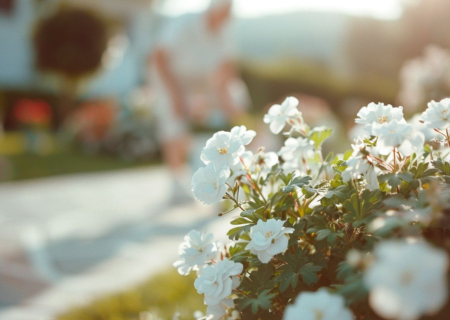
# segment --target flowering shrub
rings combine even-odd
[[[323,142],[332,135],[332,130],[325,128],[310,128],[304,122],[296,98],[289,97],[282,105],[273,106],[264,119],[275,135],[285,129],[286,142],[278,153],[265,153],[262,148],[255,154],[245,149],[256,133],[243,127],[235,127],[229,132],[217,132],[207,143],[200,157],[207,165],[195,173],[191,187],[197,199],[207,204],[217,203],[223,199],[231,202],[240,215],[230,222],[234,227],[227,233],[231,243],[223,247],[214,242],[213,235],[192,231],[180,246],[180,260],[174,264],[184,276],[194,269],[199,277],[194,284],[207,306],[207,319],[305,319],[326,320],[367,319],[448,319],[448,253],[450,249],[450,147],[450,99],[430,103],[421,117],[420,126],[406,123],[401,107],[372,103],[358,111],[356,122],[365,133],[355,141],[350,151],[340,155],[323,155],[321,149]],[[422,132],[423,127],[438,134],[431,142]]]
[[[38,127],[44,127],[49,125],[52,119],[52,110],[50,105],[45,101],[41,100],[23,99],[19,99],[13,108],[12,114],[14,119],[18,124],[22,126],[31,128]]]
[[[398,98],[399,102],[404,105],[406,109],[416,112],[421,109],[423,104],[433,99],[440,99],[450,94],[450,52],[435,45],[430,45],[425,48],[423,55],[415,58],[406,62],[403,66],[400,73],[400,82],[401,86]]]

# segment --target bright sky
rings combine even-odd
[[[341,12],[356,15],[369,16],[384,19],[395,19],[399,17],[401,13],[401,3],[406,0],[235,0],[234,10],[236,15],[242,17],[255,17],[268,14],[273,14],[290,12],[300,10],[329,11]],[[164,14],[173,15],[177,15],[189,12],[194,12],[203,10],[208,6],[209,0],[167,0],[161,10]]]

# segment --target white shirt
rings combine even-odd
[[[188,14],[169,20],[162,30],[157,46],[167,51],[170,70],[178,84],[186,102],[186,107],[190,114],[196,110],[198,114],[204,114],[208,120],[204,122],[210,127],[223,127],[225,123],[225,118],[220,106],[220,98],[214,83],[213,78],[223,64],[233,58],[227,36],[227,24],[223,25],[221,29],[213,32],[209,28],[207,24],[206,13],[199,14]],[[156,94],[156,111],[159,119],[162,138],[173,137],[181,134],[187,130],[185,123],[174,117],[174,109],[172,105],[172,100],[164,82],[157,73],[154,65],[152,72],[152,79]]]
[[[232,58],[226,37],[227,28],[225,24],[221,29],[214,33],[208,28],[206,18],[206,13],[200,14],[187,14],[170,20],[163,28],[158,46],[164,48],[167,52],[169,56],[171,71],[182,86],[186,81],[188,85],[192,81],[199,80],[203,81],[216,71],[226,61]]]

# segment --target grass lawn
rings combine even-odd
[[[99,155],[90,155],[84,154],[75,149],[67,149],[45,155],[27,154],[20,154],[4,156],[9,161],[10,173],[7,177],[7,180],[18,180],[31,179],[59,175],[77,173],[96,172],[137,167],[155,164],[155,161],[128,162],[113,156]]]
[[[7,133],[0,140],[0,176],[2,180],[19,180],[39,178],[65,174],[95,172],[129,168],[151,165],[157,163],[157,161],[128,161],[121,159],[117,156],[101,154],[87,154],[76,148],[65,145],[60,145],[55,137],[49,136],[50,146],[49,150],[40,154],[31,153],[24,150],[24,138],[22,134],[18,133]]]
[[[127,291],[102,298],[85,307],[76,308],[68,311],[64,314],[60,315],[57,320],[153,320],[171,320],[175,312],[179,312],[181,320],[194,319],[193,313],[198,310],[205,312],[205,307],[203,303],[203,296],[198,294],[195,290],[193,285],[195,278],[194,274],[186,277],[179,275],[175,269],[171,270],[154,277],[133,289]],[[149,312],[149,317],[140,317],[140,313]]]

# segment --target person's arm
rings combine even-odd
[[[235,67],[232,61],[225,61],[219,69],[217,80],[217,88],[221,104],[228,118],[232,120],[237,117],[241,114],[240,108],[236,106],[230,94],[229,90],[229,86],[232,80],[237,77]]]
[[[175,115],[181,119],[185,114],[184,101],[182,92],[179,86],[175,77],[170,69],[170,60],[167,51],[161,48],[156,50],[153,57],[155,64],[156,70],[163,82],[163,83],[167,89],[172,100]]]

